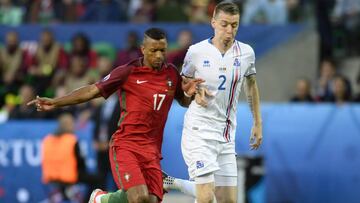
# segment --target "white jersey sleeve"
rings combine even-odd
[[[195,57],[194,58],[194,54],[192,50],[192,49],[191,45],[188,50],[184,59],[184,63],[183,63],[181,75],[185,75],[184,76],[193,78],[195,74],[196,68],[195,64],[194,66],[194,61],[193,61]]]
[[[256,74],[255,61],[255,55],[254,51],[251,46],[247,45],[248,51],[251,53],[247,56],[248,66],[244,75],[246,77],[251,75]]]

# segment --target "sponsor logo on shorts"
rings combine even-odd
[[[125,181],[128,182],[129,182],[129,181],[131,177],[132,176],[128,173],[125,173],[124,176]]]
[[[202,161],[196,161],[196,168],[199,169],[204,167],[204,162]]]
[[[192,127],[192,130],[199,130],[199,128],[197,127]]]

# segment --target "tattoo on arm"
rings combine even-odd
[[[256,83],[255,76],[253,75],[249,75],[251,76],[246,77],[246,90],[245,88],[247,102],[248,102],[252,115],[254,116],[253,98],[252,89],[254,85],[255,81]]]
[[[257,122],[261,122],[260,107],[259,94],[255,75],[251,75],[246,77],[246,81],[245,86],[246,86],[245,90],[247,101],[249,105],[251,112],[256,123]]]

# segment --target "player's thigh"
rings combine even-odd
[[[182,138],[182,151],[183,157],[187,165],[190,178],[193,179],[198,176],[201,176],[218,170],[219,168],[217,161],[218,151],[217,149],[218,145],[218,141],[201,139],[197,134],[202,132],[192,132],[188,130],[184,130]]]
[[[137,186],[143,185],[147,186],[141,169],[140,164],[137,158],[133,152],[118,147],[112,146],[109,152],[109,155],[111,167],[112,175],[113,173],[113,178],[118,188],[118,189],[122,189],[127,190],[130,188]]]
[[[163,183],[161,167],[160,163],[160,159],[153,159],[155,160],[148,161],[142,164],[141,169],[144,176],[147,187],[150,195],[157,197],[156,199],[160,201],[163,199]]]

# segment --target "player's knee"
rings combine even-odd
[[[217,203],[235,203],[237,202],[236,197],[232,197],[224,195],[222,196],[220,196],[215,199],[217,199]]]
[[[149,203],[150,201],[150,199],[149,195],[145,194],[132,194],[134,195],[128,196],[128,202],[131,203]]]
[[[138,199],[137,203],[150,203],[150,199],[149,195],[139,195],[137,201]]]
[[[214,199],[214,193],[210,191],[206,192],[204,192],[198,193],[196,198],[198,203],[213,203]]]

